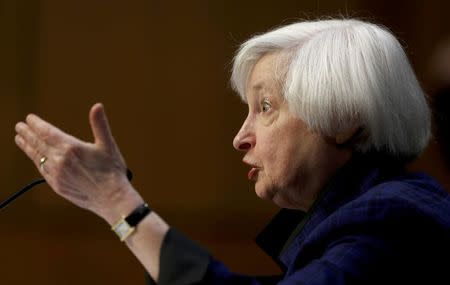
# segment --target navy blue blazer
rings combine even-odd
[[[423,173],[408,173],[402,165],[392,160],[379,159],[375,156],[356,156],[336,174],[307,213],[283,209],[257,238],[257,242],[281,267],[284,273],[279,276],[247,276],[230,272],[224,264],[210,256],[208,252],[175,230],[170,229],[163,243],[160,260],[160,272],[157,284],[181,285],[186,284],[242,285],[277,284],[283,285],[300,284],[316,285],[365,284],[405,284],[420,282],[424,284],[450,284],[450,199],[450,195],[431,177]],[[148,284],[156,283],[148,277]]]

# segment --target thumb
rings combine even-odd
[[[101,103],[97,103],[92,106],[90,111],[89,118],[90,123],[93,134],[94,135],[95,143],[100,145],[108,149],[108,150],[112,150],[115,146],[115,142],[110,130],[110,129],[104,108]]]

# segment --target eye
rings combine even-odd
[[[270,101],[266,98],[265,98],[262,103],[262,112],[264,112],[264,113],[269,111],[271,109],[271,105]]]

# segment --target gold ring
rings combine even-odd
[[[43,167],[46,161],[47,161],[47,157],[45,156],[44,156],[40,159],[39,163],[42,170],[43,168]]]

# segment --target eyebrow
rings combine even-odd
[[[271,95],[272,91],[270,87],[263,81],[260,81],[249,88],[251,88],[251,92],[256,96],[253,96],[253,99],[259,101],[261,98],[261,96]],[[268,96],[271,97],[273,96]]]
[[[260,91],[260,90],[265,88],[264,84],[265,83],[261,82],[256,84],[252,87],[253,91]]]

